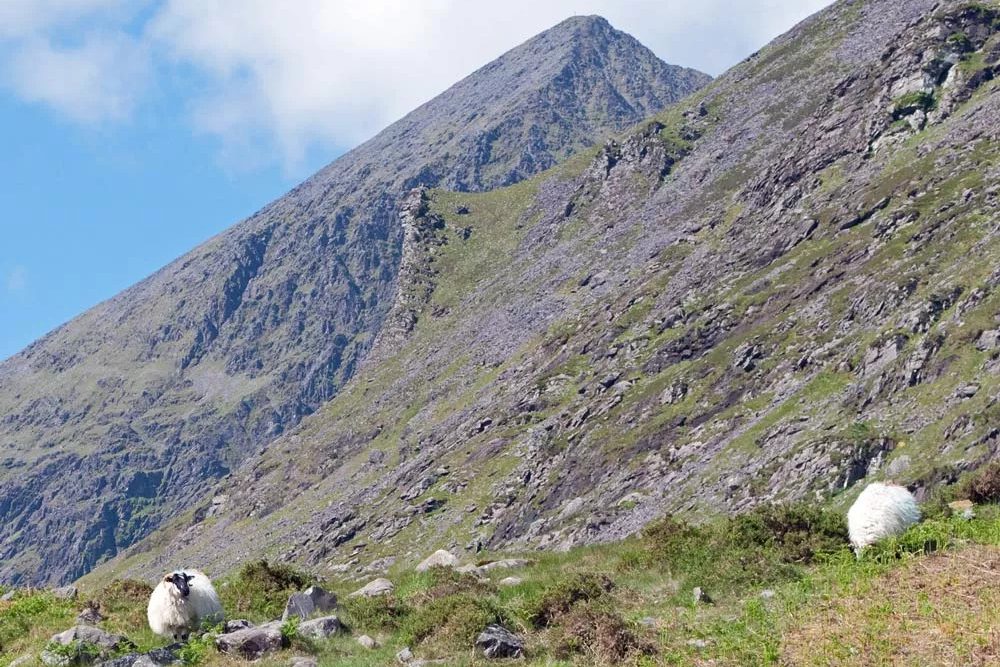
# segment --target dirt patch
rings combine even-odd
[[[852,583],[844,595],[827,601],[786,634],[783,644],[781,664],[789,666],[816,665],[983,666],[1000,664],[1000,549],[993,547],[975,547],[960,551],[931,555],[876,579]]]

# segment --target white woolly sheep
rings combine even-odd
[[[892,484],[872,483],[863,490],[849,510],[847,516],[850,541],[859,555],[864,548],[886,538],[903,533],[906,529],[920,520],[921,514],[915,498],[906,488]]]
[[[155,634],[176,640],[186,640],[191,632],[200,628],[203,623],[218,623],[224,619],[224,613],[217,594],[209,578],[198,570],[180,570],[166,574],[154,590],[150,598],[147,611],[147,616],[150,628]]]

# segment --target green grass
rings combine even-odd
[[[338,615],[351,632],[325,641],[302,640],[294,623],[281,628],[291,647],[258,663],[266,667],[286,664],[290,655],[312,654],[323,665],[390,665],[395,652],[408,645],[419,658],[445,658],[449,664],[486,664],[471,651],[475,636],[489,623],[499,623],[527,638],[528,665],[659,664],[689,665],[699,660],[721,665],[824,664],[832,656],[864,656],[859,664],[891,664],[921,641],[922,632],[885,633],[903,618],[907,628],[921,628],[946,616],[950,650],[932,655],[954,655],[973,664],[991,651],[990,623],[997,619],[993,588],[976,593],[983,570],[1000,566],[1000,512],[995,505],[977,506],[977,516],[969,521],[933,510],[928,520],[856,558],[847,545],[843,515],[815,505],[764,506],[747,514],[697,525],[666,516],[639,535],[620,543],[574,549],[566,553],[533,553],[534,564],[518,570],[494,570],[482,579],[438,568],[422,574],[398,567],[390,575],[397,587],[390,596],[368,599],[345,597],[357,584],[335,580],[319,582],[341,595]],[[138,582],[117,582],[86,600],[68,603],[43,592],[28,592],[0,606],[0,664],[44,650],[51,635],[71,627],[79,607],[93,603],[100,605],[105,630],[126,634],[142,651],[165,644],[145,629],[145,603],[150,587]],[[218,584],[231,617],[276,618],[286,595],[314,580],[289,568],[257,562]],[[218,653],[210,639],[195,638],[182,651],[183,664],[213,666],[237,664]],[[361,647],[354,638],[366,632],[381,644],[374,651]],[[956,587],[974,596],[964,608],[949,592]],[[712,604],[696,603],[692,591],[697,586],[710,594]],[[497,582],[513,573],[523,579],[517,586],[502,586]],[[995,475],[986,470],[979,487],[993,489]],[[967,483],[951,488],[951,497],[971,487]]]

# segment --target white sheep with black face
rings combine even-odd
[[[915,498],[905,487],[892,484],[872,483],[863,490],[849,510],[847,516],[850,541],[859,555],[864,548],[884,539],[901,534],[911,526],[920,521],[921,513]]]
[[[213,624],[221,622],[224,618],[223,609],[212,583],[204,573],[196,570],[179,570],[166,574],[153,591],[148,604],[147,617],[151,630],[158,635],[178,641],[188,639],[190,633],[198,629],[205,623]]]

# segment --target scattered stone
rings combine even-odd
[[[712,604],[713,602],[712,598],[700,587],[695,587],[693,590],[693,597],[696,604],[700,603],[707,604]]]
[[[291,657],[289,663],[289,667],[318,667],[318,662],[315,658],[302,656]]]
[[[214,640],[218,650],[223,653],[233,654],[248,660],[255,660],[267,653],[281,649],[285,641],[281,632],[282,621],[275,621],[255,627],[248,628],[221,635]]]
[[[379,577],[373,580],[360,589],[349,594],[349,597],[374,597],[391,594],[394,590],[394,585],[389,579]]]
[[[703,639],[694,638],[687,640],[687,645],[699,649],[704,649],[709,646],[709,642]]]
[[[466,215],[470,212],[467,206],[463,205],[457,205],[454,212],[458,215]]]
[[[51,594],[58,599],[67,600],[76,600],[78,596],[78,591],[77,587],[70,585],[61,587],[51,590]]]
[[[504,587],[510,587],[519,585],[524,582],[524,578],[513,576],[501,579],[497,584]]]
[[[247,620],[243,619],[233,619],[225,622],[223,626],[223,634],[226,634],[253,627],[253,624]]]
[[[180,663],[176,652],[183,645],[178,643],[164,648],[156,649],[145,654],[133,653],[100,663],[95,667],[163,667]]]
[[[19,593],[18,589],[13,589],[9,591],[0,596],[0,601],[5,602],[11,601],[17,597]]]
[[[24,655],[12,661],[8,667],[26,667],[31,664],[33,660],[32,656],[28,655]]]
[[[994,350],[1000,348],[1000,329],[991,330],[983,331],[976,343],[976,348],[982,351]]]
[[[101,629],[85,625],[79,625],[66,631],[55,635],[51,638],[51,642],[67,646],[75,642],[93,645],[111,651],[118,651],[134,647],[131,641],[122,635],[111,634]]]
[[[338,632],[343,628],[337,616],[327,616],[302,622],[298,627],[298,631],[299,635],[315,639],[324,639]]]
[[[373,638],[367,635],[362,635],[357,638],[357,642],[363,647],[367,649],[374,649],[379,646],[378,642]]]
[[[639,619],[638,623],[645,627],[655,627],[657,624],[657,619],[653,617],[644,617]]]
[[[424,572],[433,567],[446,567],[453,568],[458,565],[459,559],[451,553],[445,550],[438,550],[415,567],[416,572]]]
[[[135,649],[135,645],[123,635],[113,635],[98,628],[86,625],[79,625],[51,637],[51,643],[73,648],[66,652],[43,651],[40,657],[42,662],[49,667],[65,667],[72,664],[79,665],[91,664],[111,654]]]
[[[336,608],[337,604],[336,596],[317,586],[313,586],[300,593],[296,593],[290,596],[282,616],[283,621],[293,616],[305,619],[314,613],[330,611]]]
[[[974,397],[980,388],[980,385],[976,383],[969,383],[959,387],[956,391],[956,397],[963,399],[968,399]]]
[[[395,654],[396,660],[401,664],[406,664],[411,662],[414,658],[413,654],[409,647],[405,647]]]
[[[476,640],[475,646],[482,651],[485,657],[490,659],[501,658],[513,658],[522,656],[524,649],[524,640],[499,625],[491,624],[486,627]]]
[[[534,561],[527,559],[518,559],[503,559],[489,562],[479,565],[478,570],[485,572],[500,569],[512,569],[523,568],[534,564]]]
[[[78,625],[87,625],[94,626],[104,619],[103,615],[100,613],[99,606],[95,603],[88,604],[77,616],[76,619]]]
[[[767,600],[775,598],[776,592],[772,589],[766,589],[760,592],[760,598]]]

